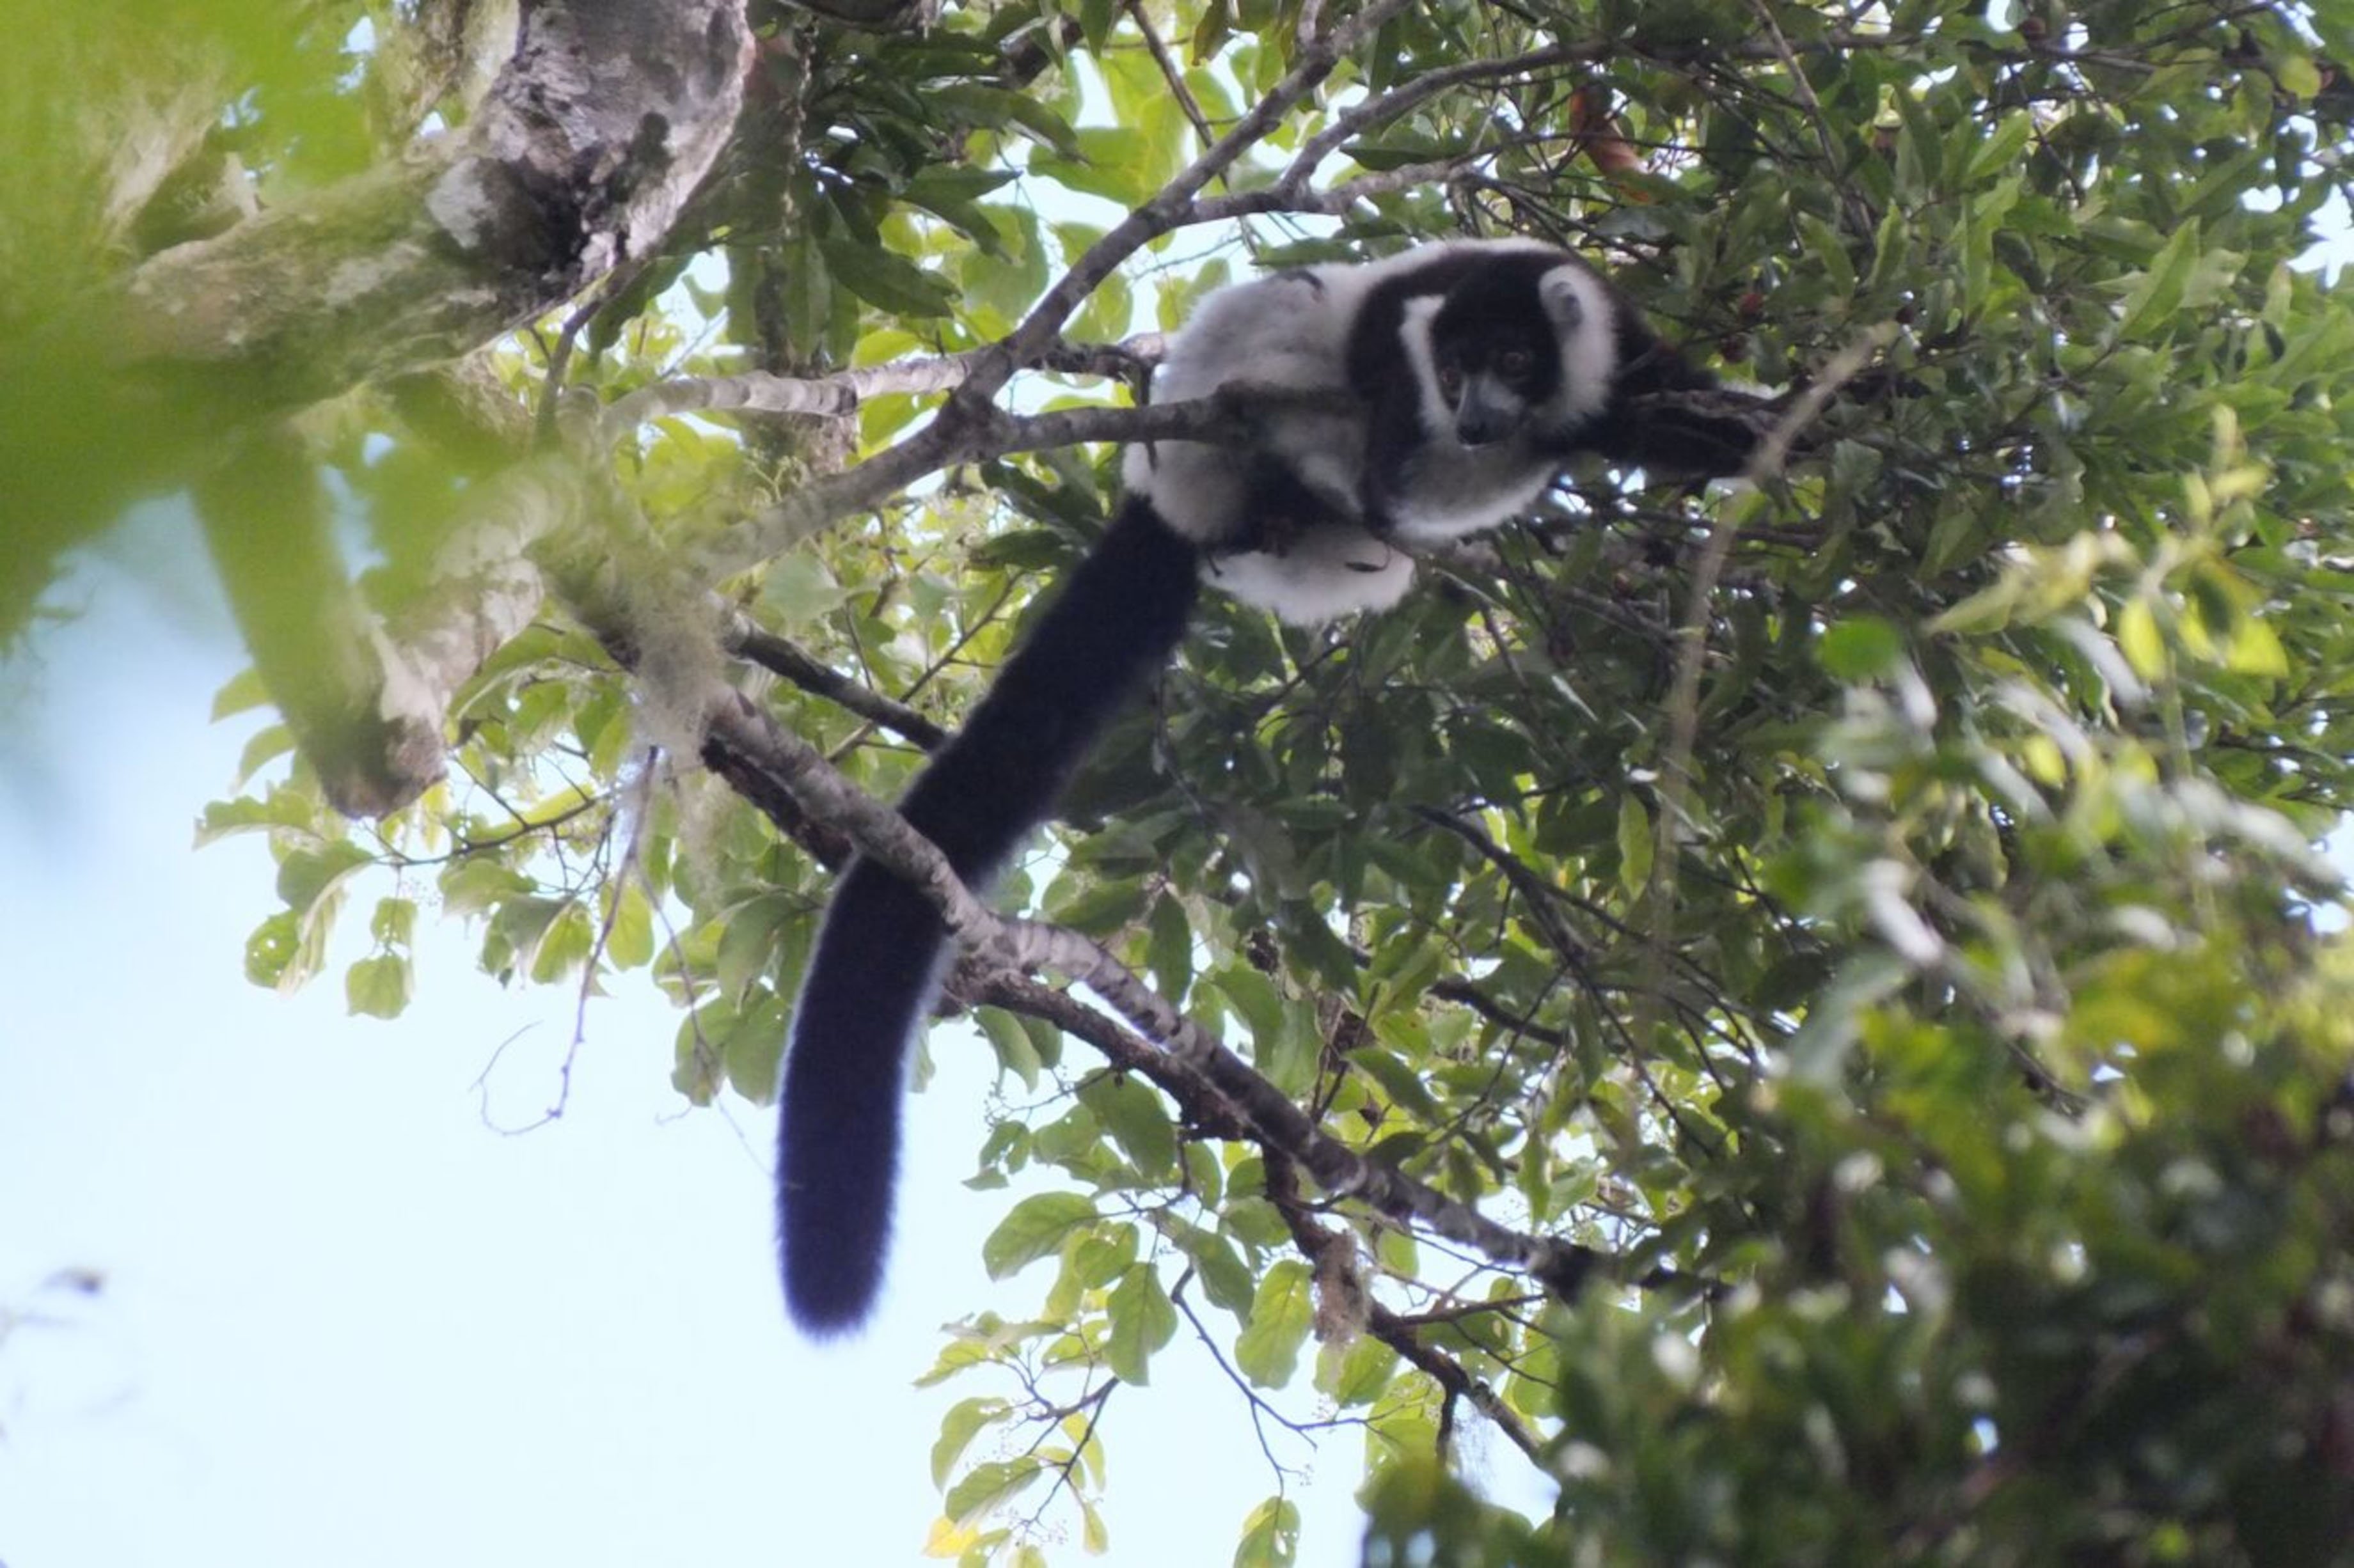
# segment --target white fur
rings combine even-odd
[[[1602,281],[1584,266],[1565,264],[1548,272],[1540,281],[1540,291],[1554,319],[1564,348],[1564,385],[1557,403],[1564,426],[1584,423],[1603,411],[1618,368],[1615,298]]]
[[[1211,558],[1204,579],[1245,604],[1269,610],[1294,625],[1312,626],[1352,613],[1387,609],[1402,599],[1414,579],[1414,560],[1394,546],[1360,530],[1335,525],[1310,531],[1283,552],[1240,552]]]
[[[1208,296],[1172,343],[1158,375],[1156,397],[1171,402],[1207,397],[1222,386],[1334,395],[1331,408],[1281,408],[1269,412],[1255,444],[1280,455],[1304,484],[1344,514],[1354,514],[1367,454],[1363,408],[1350,397],[1346,361],[1352,325],[1370,291],[1393,276],[1422,270],[1449,252],[1561,254],[1541,241],[1456,241],[1426,245],[1372,263],[1327,265],[1237,283]],[[1413,581],[1412,559],[1353,524],[1337,522],[1309,530],[1279,551],[1215,553],[1242,518],[1249,464],[1243,454],[1200,443],[1167,441],[1130,446],[1123,459],[1123,481],[1130,493],[1147,498],[1174,532],[1213,550],[1206,579],[1232,596],[1301,625],[1395,604]],[[1436,297],[1408,301],[1403,334],[1427,440],[1414,471],[1415,508],[1395,519],[1398,535],[1408,542],[1436,543],[1498,525],[1530,506],[1551,482],[1554,469],[1519,440],[1471,450],[1456,440],[1450,411],[1437,391],[1429,338]],[[1543,430],[1570,429],[1592,418],[1607,401],[1616,353],[1612,298],[1606,285],[1582,267],[1566,261],[1541,282],[1541,292],[1564,344],[1564,389],[1532,422]]]
[[[1438,385],[1432,323],[1444,302],[1438,295],[1408,300],[1403,313],[1402,331],[1403,348],[1416,383],[1416,401],[1425,434],[1453,441],[1453,411]]]

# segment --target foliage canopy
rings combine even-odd
[[[2354,1539],[2354,974],[2318,842],[2354,792],[2354,309],[2300,260],[2343,211],[2354,5],[1806,4],[952,4],[928,29],[756,3],[742,113],[660,241],[599,276],[507,256],[535,325],[444,343],[404,315],[273,338],[266,362],[197,355],[158,328],[122,352],[120,317],[281,212],[312,213],[319,274],[392,253],[376,210],[441,212],[402,160],[482,122],[513,39],[467,32],[463,5],[142,5],[164,49],[45,10],[0,78],[11,129],[0,287],[0,442],[28,545],[0,605],[33,603],[50,559],[143,490],[195,487],[228,574],[336,512],[368,523],[383,557],[362,589],[400,647],[486,580],[451,563],[506,514],[546,511],[523,556],[547,582],[446,704],[449,777],[370,827],[337,814],[319,764],[348,733],[298,720],[255,743],[248,793],[208,809],[207,831],[268,832],[281,873],[247,957],[257,984],[303,984],[338,919],[366,918],[376,949],[342,977],[355,1012],[399,1013],[420,911],[471,918],[500,978],[590,988],[643,972],[684,1007],[672,1070],[683,1096],[767,1097],[818,913],[855,826],[713,759],[704,694],[720,682],[885,800],[968,705],[1108,511],[1108,447],[1023,444],[973,405],[1043,414],[1121,406],[1116,348],[1230,275],[1458,232],[1546,234],[1604,260],[1675,341],[1770,387],[1815,386],[1787,467],[1707,494],[1584,471],[1532,521],[1447,562],[1395,613],[1306,635],[1213,599],[1181,661],[1090,765],[1061,828],[999,896],[1107,945],[1340,1143],[1516,1232],[1592,1249],[1575,1299],[1403,1213],[1317,1192],[1304,1160],[1082,997],[967,970],[981,1036],[1046,1111],[998,1123],[977,1157],[983,1180],[1054,1171],[980,1245],[991,1271],[1036,1278],[1035,1315],[955,1330],[934,1375],[970,1384],[934,1450],[943,1556],[1038,1562],[1038,1520],[1076,1509],[1085,1545],[1129,1385],[1200,1353],[1181,1321],[1280,1411],[1363,1425],[1373,1562],[2329,1563]],[[1561,1488],[1539,1522],[1480,1503],[1447,1469],[1469,1412]],[[1278,1477],[1236,1561],[1288,1562],[1298,1523]],[[264,671],[222,704],[303,701],[270,676],[268,615],[248,624]],[[299,599],[307,579],[271,563],[250,603]]]

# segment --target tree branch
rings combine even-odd
[[[756,803],[778,792],[791,799],[797,814],[841,825],[860,849],[915,888],[936,909],[958,948],[985,968],[1023,972],[1043,968],[1092,989],[1135,1028],[1217,1091],[1262,1143],[1295,1157],[1331,1197],[1356,1199],[1397,1224],[1413,1224],[1538,1280],[1563,1300],[1574,1298],[1604,1255],[1580,1244],[1511,1231],[1461,1202],[1354,1151],[1322,1131],[1306,1113],[1205,1029],[1180,1014],[1097,943],[1076,933],[991,911],[958,879],[942,855],[893,811],[864,795],[812,748],[780,729],[750,698],[723,688],[707,694],[705,758]],[[1179,1093],[1165,1072],[1149,1072],[1154,1082]]]
[[[468,128],[380,168],[266,213],[212,239],[176,246],[145,262],[105,308],[119,360],[206,369],[235,379],[246,399],[221,399],[225,418],[308,404],[366,380],[454,358],[561,302],[620,261],[650,253],[722,148],[737,117],[751,42],[739,0],[542,0],[526,7],[516,49]]]
[[[723,634],[723,646],[807,692],[824,698],[930,751],[946,743],[950,733],[906,705],[895,701],[828,667],[786,638],[767,631],[741,613],[735,615]]]
[[[1330,402],[1330,395],[1231,385],[1206,398],[1135,408],[1104,407],[1068,408],[1034,416],[1013,416],[984,403],[978,416],[960,421],[952,431],[942,422],[843,472],[813,481],[748,523],[729,526],[687,548],[695,571],[713,582],[768,557],[743,556],[750,528],[770,554],[813,535],[843,515],[873,507],[936,471],[1023,451],[1049,450],[1086,442],[1129,442],[1180,440],[1241,448],[1253,439],[1257,417],[1271,408],[1309,400]]]
[[[890,394],[920,396],[954,390],[965,382],[986,350],[974,350],[957,355],[853,368],[824,376],[803,378],[753,372],[729,376],[670,380],[638,389],[608,406],[600,418],[602,439],[613,441],[648,420],[690,412],[743,410],[770,414],[839,417],[854,411],[866,398]],[[1159,360],[1160,335],[1145,334],[1125,344],[1075,345],[1057,342],[1044,348],[1021,368],[1137,381]]]
[[[1473,1376],[1458,1361],[1422,1341],[1420,1326],[1385,1307],[1357,1287],[1352,1292],[1363,1309],[1364,1329],[1436,1382],[1449,1401],[1465,1400],[1494,1424],[1533,1464],[1544,1465],[1543,1441],[1481,1380]],[[1309,1215],[1299,1189],[1296,1167],[1278,1157],[1267,1161],[1267,1192],[1299,1248],[1310,1258],[1321,1291],[1327,1280],[1353,1274],[1357,1244],[1353,1234],[1320,1225]],[[1451,1422],[1440,1426],[1442,1458]],[[1327,1302],[1320,1308],[1318,1321],[1322,1323],[1333,1308]]]

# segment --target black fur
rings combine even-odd
[[[856,1326],[872,1309],[887,1250],[906,1065],[949,957],[944,926],[923,898],[885,869],[860,860],[843,876],[827,914],[795,1015],[783,1078],[778,1198],[782,1269],[789,1310],[803,1330],[824,1337]],[[967,885],[982,885],[1051,812],[1069,776],[1132,689],[1164,663],[1181,639],[1198,592],[1199,553],[1164,526],[1144,501],[1131,499],[1034,626],[957,736],[924,769],[899,807],[907,822],[934,842]]]

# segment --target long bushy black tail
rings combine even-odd
[[[796,1011],[783,1078],[778,1202],[783,1279],[790,1313],[804,1330],[820,1337],[854,1328],[867,1315],[877,1293],[888,1241],[906,1062],[949,958],[945,927],[924,900],[885,869],[861,859],[843,876],[831,904]],[[914,783],[899,809],[969,884],[985,882],[1052,810],[1071,773],[1130,691],[1165,662],[1182,636],[1198,589],[1198,555],[1140,499],[1131,498],[1001,671],[991,691]]]

